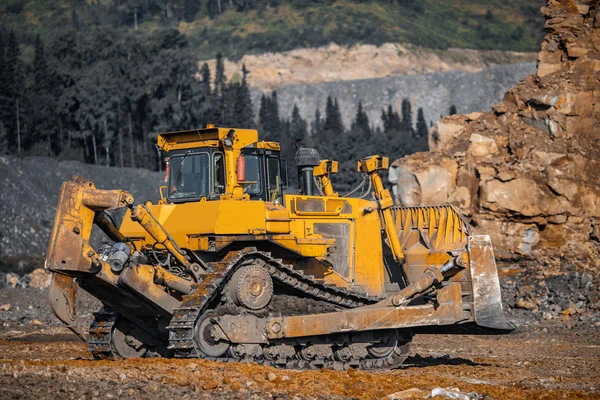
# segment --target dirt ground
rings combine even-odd
[[[380,399],[411,388],[423,389],[414,398],[424,398],[434,387],[457,388],[464,393],[473,392],[490,399],[513,399],[600,398],[600,332],[597,327],[581,325],[570,327],[560,320],[538,322],[521,317],[515,318],[520,330],[508,336],[416,335],[407,365],[400,369],[383,372],[367,372],[352,370],[343,372],[327,370],[307,371],[283,370],[254,364],[224,363],[200,360],[145,359],[121,361],[93,361],[87,351],[87,345],[59,325],[44,304],[47,292],[36,289],[5,289],[0,289],[0,305],[12,301],[10,310],[0,312],[0,399],[34,398],[131,398],[162,399],[167,398],[316,399]],[[83,309],[85,316],[93,306]]]

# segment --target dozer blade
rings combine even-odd
[[[513,330],[514,326],[507,320],[504,314],[502,305],[500,284],[492,246],[489,235],[473,235],[469,236],[468,247],[470,258],[470,265],[473,290],[475,320],[477,325],[486,328],[508,331]]]
[[[51,284],[49,291],[49,297],[51,308],[54,313],[60,320],[66,324],[68,328],[84,341],[87,341],[85,334],[79,331],[78,327],[77,302],[77,295],[79,286],[73,277],[53,272]]]

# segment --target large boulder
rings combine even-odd
[[[428,143],[431,151],[443,151],[449,149],[461,135],[465,128],[464,121],[460,118],[452,118],[450,117],[444,120],[439,121],[430,129],[428,139],[429,137]]]
[[[434,164],[428,166],[424,168],[418,168],[419,163],[406,165],[392,164],[389,175],[389,180],[395,186],[393,191],[398,202],[404,206],[415,206],[423,204],[442,204],[447,203],[450,196],[454,190],[454,184],[456,180],[457,166],[455,161],[450,159],[444,159],[438,165]]]
[[[600,201],[600,11],[597,0],[574,2],[548,0],[542,11],[546,18],[546,34],[538,60],[537,72],[506,93],[503,100],[490,111],[447,117],[437,122],[429,131],[429,153],[419,153],[394,161],[390,175],[397,202],[402,205],[411,206],[451,203],[467,216],[477,232],[490,234],[497,253],[502,257],[536,257],[567,258],[600,268],[600,236],[599,231]]]

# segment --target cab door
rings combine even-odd
[[[267,184],[267,196],[266,201],[273,202],[278,204],[282,202],[282,193],[281,164],[279,156],[275,155],[267,155],[266,158]]]

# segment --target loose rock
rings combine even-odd
[[[211,390],[217,388],[219,384],[215,380],[207,382],[201,387],[205,390]]]
[[[271,382],[275,380],[277,377],[277,375],[276,374],[272,372],[268,372],[266,375],[266,379]]]

